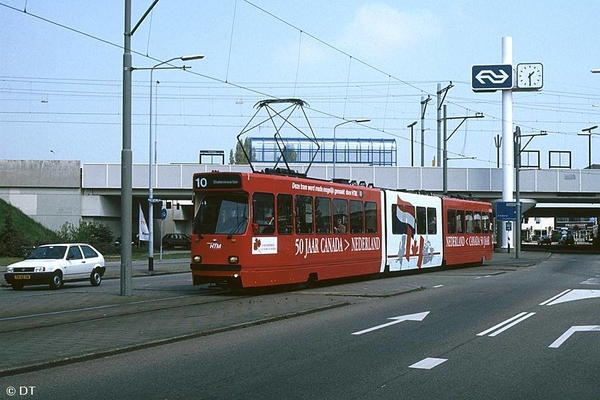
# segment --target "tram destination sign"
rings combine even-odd
[[[472,91],[491,92],[498,90],[503,90],[512,89],[513,83],[513,69],[511,64],[499,64],[495,65],[472,65]]]
[[[198,174],[194,176],[194,184],[196,189],[233,189],[242,187],[241,179],[241,175],[237,174]]]

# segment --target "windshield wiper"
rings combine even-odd
[[[242,217],[241,217],[237,224],[230,232],[227,237],[227,239],[231,239],[234,233],[238,233],[236,232],[241,228],[242,224],[246,222],[249,219],[245,216],[244,216]]]

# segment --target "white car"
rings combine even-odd
[[[39,246],[23,261],[9,265],[4,276],[7,283],[11,285],[14,290],[20,290],[26,285],[49,284],[51,289],[60,289],[66,281],[82,281],[89,280],[93,286],[99,286],[106,269],[104,258],[101,253],[88,244],[77,243],[75,244],[51,244]]]

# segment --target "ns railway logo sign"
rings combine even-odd
[[[490,92],[498,90],[505,90],[512,89],[513,85],[513,67],[509,64],[499,64],[497,65],[476,65],[472,66],[472,76],[471,78],[473,91]]]

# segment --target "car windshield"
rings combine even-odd
[[[200,205],[194,221],[193,232],[199,234],[240,234],[245,232],[247,226],[248,216],[248,196],[245,194],[228,194],[213,194],[205,196],[200,200]]]
[[[67,248],[67,246],[42,246],[44,247],[39,247],[34,250],[28,258],[29,259],[63,259]]]

